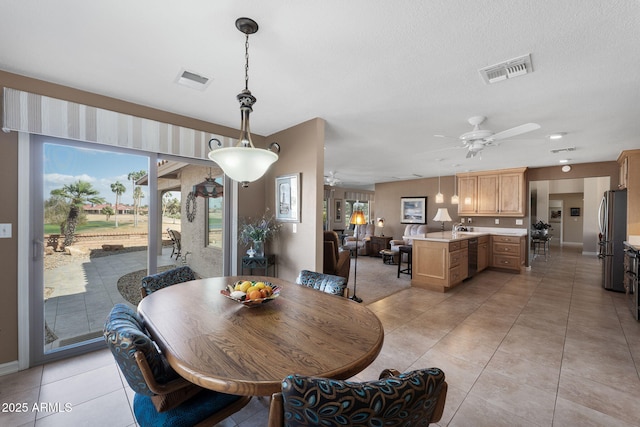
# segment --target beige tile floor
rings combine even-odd
[[[600,267],[594,256],[583,256],[575,249],[554,250],[548,261],[538,257],[531,271],[520,275],[491,271],[485,272],[446,294],[410,288],[369,305],[379,316],[385,327],[385,344],[377,360],[354,379],[374,379],[383,368],[392,367],[402,370],[436,366],[445,371],[450,386],[444,416],[438,426],[640,426],[640,382],[637,365],[640,361],[640,324],[632,318],[623,295],[604,291],[600,286]],[[122,378],[110,354],[105,350],[27,370],[0,378],[0,402],[29,402],[29,411],[25,413],[0,413],[0,426],[127,426],[135,424],[130,407],[132,393]],[[254,399],[245,409],[223,422],[222,426],[266,426],[268,399]],[[55,413],[31,411],[33,402],[71,404],[72,411]],[[389,281],[395,279],[395,268],[390,267]]]

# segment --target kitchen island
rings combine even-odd
[[[496,229],[491,231],[485,230],[470,232],[456,232],[446,231],[429,233],[423,238],[413,238],[413,255],[412,262],[413,274],[411,285],[441,292],[446,292],[474,274],[479,273],[487,267],[513,271],[519,273],[524,266],[527,230],[521,229]],[[470,259],[470,240],[472,244],[471,257]]]

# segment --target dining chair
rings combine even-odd
[[[152,426],[176,426],[213,425],[228,417],[242,408],[250,401],[250,397],[225,394],[202,388],[180,377],[169,365],[145,330],[143,321],[134,310],[124,304],[116,304],[108,316],[104,326],[104,338],[128,384],[135,393],[133,407],[136,420],[141,427]]]
[[[170,256],[171,259],[175,253],[176,257],[176,260],[180,257],[181,253],[181,234],[179,231],[168,228],[167,227],[167,232],[172,243],[172,252]]]
[[[384,369],[378,381],[358,382],[346,381],[298,375],[290,375],[283,380],[281,392],[273,394],[270,406],[268,427],[316,425],[370,426],[374,425],[395,426],[426,426],[441,419],[444,409],[448,385],[445,380],[444,372],[437,368],[430,368],[401,373],[392,369]]]
[[[158,290],[172,285],[189,281],[196,280],[196,276],[193,270],[188,266],[182,266],[170,270],[143,277],[141,281],[141,297],[143,298],[152,293]]]
[[[339,276],[315,272],[307,270],[302,270],[296,279],[297,284],[309,287],[327,293],[340,296],[348,297],[347,279],[343,277]]]

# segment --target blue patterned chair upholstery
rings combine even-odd
[[[348,297],[347,281],[344,277],[321,273],[306,270],[302,270],[296,280],[296,283],[305,286],[310,287],[323,292],[335,295]]]
[[[439,368],[429,368],[400,374],[394,370],[384,370],[378,381],[359,382],[345,381],[296,375],[287,376],[282,382],[282,392],[273,395],[269,415],[269,427],[315,426],[426,426],[441,419],[446,398],[447,386],[444,373]]]
[[[220,393],[198,387],[182,378],[170,367],[150,337],[146,333],[142,319],[130,308],[123,304],[116,304],[109,314],[104,326],[104,338],[127,382],[135,393],[133,407],[136,420],[140,426],[191,426],[206,420],[212,424],[219,422],[236,412],[249,402],[250,397],[245,397]]]
[[[195,280],[196,278],[195,274],[189,266],[182,266],[167,271],[143,277],[141,284],[141,292],[142,298],[160,289],[179,283]]]

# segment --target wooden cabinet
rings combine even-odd
[[[390,236],[371,236],[370,238],[368,255],[373,256],[377,257],[381,256],[380,253],[381,250],[388,249],[390,248],[390,242],[393,238]]]
[[[619,166],[619,183],[618,185],[619,189],[626,189],[628,182],[628,170],[629,158],[627,153],[623,152],[618,160]]]
[[[640,150],[627,150],[622,152],[618,159],[620,167],[620,186],[627,189],[627,238],[631,235],[640,235]]]
[[[466,176],[458,176],[458,188],[459,196],[458,213],[467,215],[476,214],[477,204],[477,176]]]
[[[478,255],[477,268],[477,272],[481,272],[489,266],[489,256],[490,252],[489,241],[489,236],[480,236],[478,239]]]
[[[450,242],[423,240],[414,240],[413,245],[413,269],[412,286],[422,287],[443,292],[460,283],[468,277],[468,240],[462,240]]]
[[[519,271],[524,264],[525,250],[525,236],[515,236],[493,235],[491,237],[491,259],[490,266],[492,267]]]
[[[496,216],[523,217],[526,209],[525,202],[525,176],[526,168],[518,168],[493,171],[478,172],[471,174],[458,175],[459,183],[460,202],[458,208],[458,215]]]

